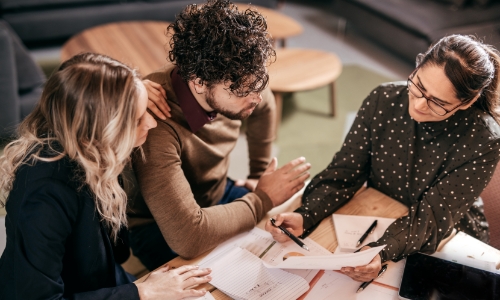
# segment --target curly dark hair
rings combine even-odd
[[[276,55],[272,45],[271,39],[267,31],[267,24],[264,17],[255,10],[249,9],[243,12],[239,11],[235,5],[226,0],[208,0],[206,4],[188,6],[177,16],[175,21],[169,25],[167,32],[171,35],[170,44],[169,58],[179,69],[180,76],[186,81],[200,78],[203,84],[209,87],[219,83],[231,82],[229,90],[238,96],[245,96],[252,92],[261,92],[267,85],[269,78],[265,67],[274,60]]]

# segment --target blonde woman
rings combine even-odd
[[[172,270],[162,268],[152,273],[145,282],[134,284],[115,259],[115,246],[123,241],[122,233],[126,235],[126,196],[121,186],[119,176],[134,149],[145,141],[149,129],[157,126],[156,122],[146,110],[148,98],[146,89],[134,70],[106,56],[87,53],[78,55],[65,62],[47,82],[39,104],[20,126],[18,139],[8,144],[0,161],[0,193],[10,193],[5,203],[7,214],[6,218],[7,244],[0,261],[0,299],[62,299],[178,299],[191,296],[202,296],[205,292],[189,289],[192,285],[208,282],[210,270],[200,270],[195,266],[187,266]]]

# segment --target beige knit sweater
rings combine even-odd
[[[146,161],[137,151],[133,158],[133,166],[140,191],[132,200],[129,215],[129,225],[132,227],[156,221],[168,245],[183,258],[191,259],[236,235],[254,227],[272,207],[272,202],[266,194],[260,191],[256,191],[225,205],[215,205],[224,194],[230,154],[240,133],[241,121],[229,119],[219,114],[213,121],[206,124],[195,133],[192,133],[180,107],[172,86],[170,75],[172,67],[149,75],[145,78],[161,84],[166,91],[172,117],[165,120],[157,119],[159,125],[150,131],[146,142],[143,146]],[[269,163],[274,132],[276,112],[274,98],[270,90],[266,89],[262,94],[263,100],[248,119],[246,134],[249,148],[250,170],[249,178],[259,178]]]

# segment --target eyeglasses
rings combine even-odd
[[[443,116],[451,112],[457,108],[465,104],[461,103],[450,110],[446,109],[442,105],[437,103],[436,101],[432,99],[427,97],[420,89],[411,79],[412,78],[408,78],[407,82],[408,90],[409,90],[411,94],[418,98],[425,98],[428,106],[433,112],[440,116]]]

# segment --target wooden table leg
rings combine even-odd
[[[278,92],[273,92],[275,98],[276,108],[276,116],[275,133],[276,137],[277,137],[282,115],[283,99],[282,93]]]
[[[331,104],[331,110],[330,114],[333,118],[335,116],[336,112],[336,98],[335,85],[335,81],[330,84],[330,97],[331,101],[330,106]]]

